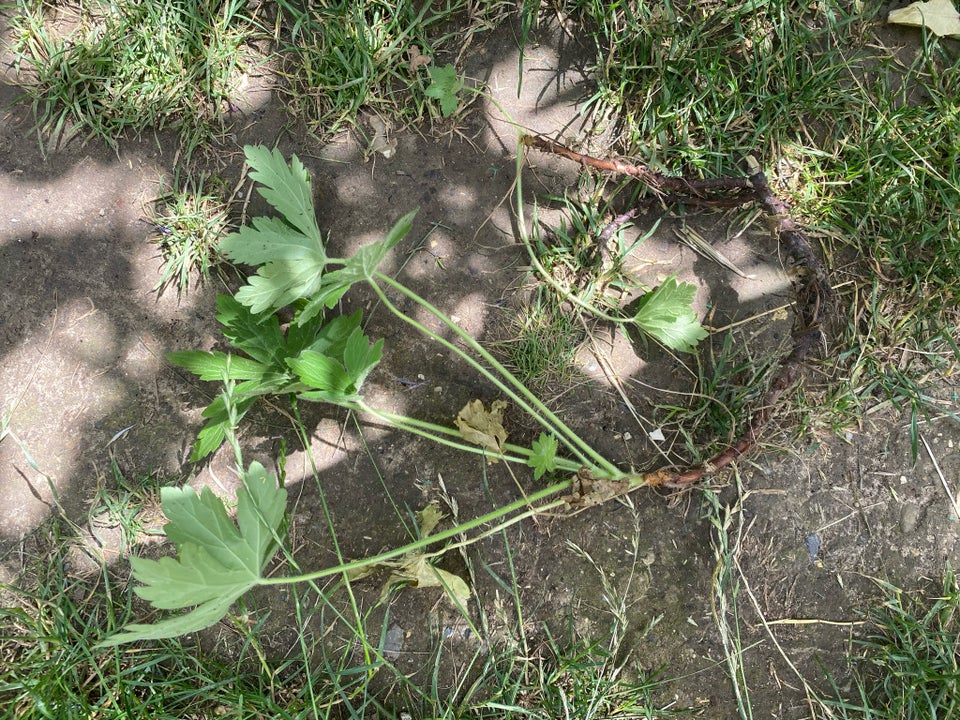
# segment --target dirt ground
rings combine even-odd
[[[0,399],[19,442],[0,443],[0,582],[16,580],[24,548],[58,505],[82,528],[90,528],[89,501],[99,488],[112,486],[114,461],[128,479],[159,473],[173,481],[229,485],[231,455],[222,451],[209,463],[194,467],[186,460],[214,386],[197,382],[165,361],[165,352],[216,347],[215,281],[183,297],[154,291],[161,264],[146,217],[162,178],[172,177],[175,141],[167,136],[123,140],[116,152],[91,141],[40,154],[25,107],[13,105],[0,120]],[[936,468],[953,489],[960,479],[960,431],[946,420],[933,420],[920,429],[930,445],[914,464],[905,422],[882,408],[839,437],[769,431],[764,448],[709,481],[731,512],[730,537],[735,541],[743,656],[756,718],[809,718],[802,681],[825,691],[821,662],[843,682],[848,641],[860,631],[860,614],[881,595],[873,577],[914,589],[939,580],[946,565],[960,566],[960,530]],[[357,133],[319,147],[265,91],[206,162],[233,187],[242,168],[242,145],[259,141],[298,155],[312,174],[319,222],[339,251],[382,236],[409,209],[420,207],[413,230],[388,258],[386,267],[484,341],[502,340],[510,315],[522,306],[523,249],[516,243],[510,198],[517,133],[492,106],[477,100],[455,125],[397,134],[393,157],[370,153]],[[471,571],[480,609],[499,627],[509,627],[498,577],[513,563],[531,638],[541,637],[545,623],[563,638],[570,630],[600,639],[611,627],[610,605],[623,607],[627,671],[657,671],[667,680],[662,704],[699,709],[704,717],[731,718],[737,714],[716,622],[712,583],[717,559],[700,492],[674,496],[647,490],[569,518],[540,518],[471,547],[466,559],[447,561],[453,571]],[[304,409],[341,549],[349,557],[363,557],[405,541],[394,505],[416,509],[445,494],[454,499],[464,520],[518,497],[518,487],[506,471],[372,425],[358,426],[330,407]],[[697,310],[714,329],[767,313],[733,330],[736,344],[757,362],[775,357],[789,339],[791,287],[763,223],[728,239],[732,217],[718,213],[669,214],[638,253],[636,271],[651,280],[673,271],[698,285]],[[670,357],[653,351],[641,358],[628,342],[599,327],[598,344],[582,352],[577,386],[552,401],[566,419],[618,464],[645,469],[664,463],[660,450],[673,447],[677,428],[665,427],[666,440],[651,440],[667,390],[692,391],[690,375]],[[449,422],[470,398],[496,399],[483,380],[401,325],[361,293],[347,297],[346,308],[367,307],[368,335],[386,338],[385,359],[367,383],[368,400],[428,420]],[[577,102],[588,94],[589,80],[548,38],[527,55],[522,92],[517,98],[517,48],[509,36],[478,46],[466,68],[522,126],[553,137],[578,135]],[[407,589],[395,594],[385,619],[399,668],[428,677],[430,650],[439,642],[474,650],[461,620],[428,592]],[[304,452],[292,450],[286,468],[297,557],[307,569],[335,561]],[[298,447],[288,423],[279,411],[265,406],[248,415],[242,438],[247,459],[273,464],[282,443]],[[575,187],[579,168],[556,158],[530,155],[525,183],[528,198]],[[283,652],[297,636],[286,591],[257,592],[249,607],[275,610],[263,629],[268,646]],[[718,267],[675,241],[681,221],[700,231],[746,272],[746,279]],[[91,539],[91,547],[127,572],[118,548]],[[702,349],[704,359],[721,346],[725,333],[717,331]],[[943,407],[957,411],[957,396],[944,380]],[[18,92],[10,83],[0,85],[0,102],[5,108]],[[507,422],[519,438],[531,431],[512,415]],[[209,640],[231,653],[228,640],[214,633]],[[424,384],[411,388],[399,380],[421,377]],[[631,416],[618,385],[641,417]],[[264,210],[253,198],[247,215]]]

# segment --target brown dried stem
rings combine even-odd
[[[658,199],[661,203],[695,201],[701,203],[756,200],[762,203],[772,221],[772,229],[793,265],[796,296],[796,319],[791,350],[780,360],[780,368],[773,379],[763,405],[753,413],[745,431],[733,444],[704,463],[681,471],[659,470],[639,476],[632,486],[642,485],[684,488],[725,467],[753,448],[782,395],[798,379],[804,361],[823,341],[822,327],[825,315],[833,303],[834,294],[823,266],[803,232],[790,216],[791,207],[774,194],[764,173],[756,166],[749,177],[724,177],[706,180],[664,175],[645,167],[616,160],[604,160],[581,154],[540,136],[524,136],[523,145],[565,157],[582,165],[635,177],[661,195]],[[634,217],[638,211],[632,210],[615,218],[602,232],[608,239],[621,225]],[[708,198],[705,191],[750,191],[733,198]]]

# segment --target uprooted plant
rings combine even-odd
[[[165,488],[162,495],[166,534],[178,550],[179,558],[132,559],[133,576],[143,584],[136,591],[160,610],[191,610],[150,625],[132,625],[101,643],[105,646],[137,640],[171,637],[201,630],[221,620],[234,601],[254,586],[312,581],[339,575],[357,577],[373,566],[416,565],[418,577],[430,576],[461,608],[467,599],[461,581],[429,563],[454,546],[426,552],[428,546],[457,538],[460,547],[543,511],[589,507],[643,486],[682,485],[721,465],[726,456],[682,473],[665,469],[641,474],[621,470],[582,439],[473,338],[435,306],[398,281],[378,271],[379,263],[410,229],[415,212],[401,218],[383,240],[363,246],[350,258],[330,258],[314,213],[309,175],[295,156],[289,165],[278,151],[247,146],[246,156],[261,195],[281,217],[258,217],[222,242],[219,250],[233,261],[260,267],[236,295],[218,298],[218,319],[232,347],[243,353],[190,351],[170,354],[171,361],[206,380],[223,381],[224,391],[203,411],[207,421],[194,447],[193,458],[199,460],[230,440],[240,469],[244,465],[234,431],[257,397],[268,395],[331,403],[375,418],[391,426],[451,447],[533,467],[534,477],[560,476],[549,486],[450,529],[434,533],[435,521],[416,541],[375,556],[296,576],[267,577],[262,573],[282,541],[286,493],[257,462],[241,473],[236,526],[229,518],[222,502],[208,490]],[[544,429],[530,447],[508,444],[500,420],[501,400],[488,411],[479,400],[469,403],[457,416],[456,429],[384,411],[368,404],[360,392],[367,376],[382,358],[383,340],[371,342],[361,327],[361,313],[326,316],[354,284],[366,283],[390,312],[462,359],[488,379],[499,392],[531,416]],[[633,324],[670,347],[687,351],[704,335],[690,307],[692,288],[673,279],[646,294],[635,317],[615,320]],[[445,338],[396,306],[386,291],[399,294],[440,321],[456,341]],[[276,311],[292,306],[294,319],[284,331]],[[819,315],[803,318],[819,327]]]
[[[238,526],[229,520],[222,502],[208,491],[165,489],[161,500],[169,522],[165,531],[179,551],[179,558],[133,559],[134,576],[144,584],[137,592],[159,609],[195,609],[152,625],[132,626],[106,643],[184,635],[217,622],[239,596],[256,585],[312,580],[403,557],[427,546],[493,523],[510,524],[530,514],[568,504],[592,504],[639,485],[662,483],[661,475],[635,476],[618,468],[590,446],[448,316],[407,287],[376,269],[389,250],[409,231],[415,213],[402,217],[383,240],[363,246],[350,258],[331,258],[315,218],[309,176],[296,156],[289,165],[277,150],[248,146],[246,156],[260,193],[281,217],[259,217],[221,242],[220,251],[236,262],[260,267],[235,296],[219,296],[217,317],[236,352],[176,352],[169,359],[205,380],[224,381],[225,391],[203,411],[207,421],[194,447],[193,460],[205,458],[227,440],[258,396],[280,395],[302,400],[327,402],[366,414],[392,426],[445,445],[532,467],[536,478],[561,473],[568,477],[484,516],[376,557],[295,577],[265,579],[261,572],[279,544],[286,494],[260,464],[253,463],[242,475],[243,487],[238,494]],[[368,404],[360,393],[365,378],[382,358],[383,340],[371,342],[361,327],[361,313],[326,316],[353,284],[366,282],[391,312],[477,369],[506,397],[538,422],[544,430],[529,448],[507,443],[500,422],[500,400],[488,412],[478,400],[459,411],[456,429],[381,410]],[[441,321],[458,342],[446,339],[400,309],[387,295],[386,289],[402,295]],[[275,311],[293,306],[295,317],[285,331]]]

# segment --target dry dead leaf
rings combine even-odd
[[[383,569],[390,569],[390,574],[383,586],[381,599],[385,600],[387,595],[395,585],[404,584],[419,588],[436,587],[443,588],[457,607],[465,607],[470,598],[470,588],[463,579],[449,572],[433,566],[429,561],[444,552],[443,551],[427,553],[410,552],[395,561],[385,561],[364,566],[347,572],[349,579],[353,581],[367,577]],[[430,536],[444,517],[437,502],[433,502],[417,513],[421,539]]]
[[[503,413],[507,406],[507,402],[500,400],[493,401],[488,413],[481,400],[471,400],[458,414],[455,423],[463,438],[467,441],[496,452],[502,452],[503,446],[509,436],[502,423],[503,419]]]
[[[419,67],[430,64],[432,60],[430,56],[421,54],[419,46],[414,45],[408,49],[407,54],[409,60],[408,65],[408,70],[411,75],[415,75]]]
[[[622,496],[631,490],[634,486],[628,481],[617,481],[601,478],[594,478],[584,468],[573,479],[572,493],[562,498],[570,509],[580,509],[602,504],[616,497]]]
[[[945,36],[960,38],[960,16],[952,0],[930,0],[926,2],[915,2],[904,8],[892,11],[888,14],[888,23],[924,27],[937,36]]]
[[[383,589],[383,597],[387,594],[392,586],[398,584],[408,584],[416,588],[439,587],[445,590],[453,602],[460,607],[466,607],[470,597],[469,587],[463,579],[447,571],[437,568],[430,564],[428,556],[421,554],[412,554],[407,556],[399,563],[394,564],[394,568]]]
[[[431,535],[444,516],[439,507],[439,502],[432,502],[422,510],[417,512],[417,516],[421,538]]]
[[[374,134],[369,146],[369,152],[379,152],[384,158],[389,159],[395,154],[397,146],[396,140],[389,137],[390,125],[379,116],[373,115],[369,117],[369,124]]]

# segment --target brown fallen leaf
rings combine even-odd
[[[397,141],[389,136],[391,126],[379,116],[372,114],[369,118],[369,124],[374,133],[369,146],[368,153],[372,153],[379,152],[384,158],[389,159],[395,154],[397,146]]]
[[[455,420],[455,424],[459,430],[462,437],[467,441],[496,452],[502,452],[503,446],[509,435],[503,426],[503,413],[507,406],[507,402],[500,400],[495,400],[491,405],[489,412],[485,409],[483,402],[477,399],[469,402],[461,410]],[[491,463],[496,460],[491,458]]]
[[[403,584],[418,588],[438,587],[443,589],[455,605],[462,608],[466,606],[470,599],[470,590],[468,584],[462,578],[447,571],[433,566],[430,561],[443,554],[444,550],[429,553],[417,552],[407,553],[395,561],[384,561],[364,566],[347,572],[347,576],[353,581],[359,580],[385,569],[390,570],[390,574],[382,587],[381,600],[385,600],[394,586]],[[421,538],[429,537],[443,518],[438,503],[434,502],[416,514]]]
[[[570,510],[577,510],[602,504],[616,497],[626,494],[634,487],[629,481],[617,481],[600,478],[593,478],[586,468],[580,470],[573,480],[572,493],[562,498]]]
[[[952,0],[930,0],[926,2],[915,2],[908,6],[900,9],[891,11],[888,16],[888,23],[912,26],[923,26],[936,35],[960,38],[960,16]]]
[[[421,54],[419,46],[413,45],[407,51],[407,55],[409,60],[408,64],[408,68],[410,75],[415,75],[419,67],[431,64],[432,58],[429,56]]]

